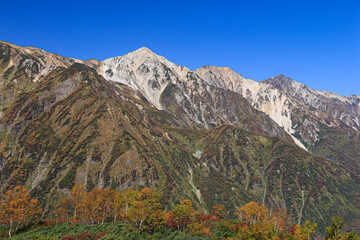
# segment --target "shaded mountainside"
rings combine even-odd
[[[159,189],[163,197],[162,202],[170,208],[184,198],[191,199],[196,207],[208,210],[217,203],[222,203],[232,211],[242,204],[255,200],[272,208],[286,209],[296,223],[307,219],[318,222],[321,230],[330,223],[331,216],[340,215],[352,229],[358,229],[360,212],[360,180],[358,176],[358,148],[352,147],[360,142],[358,132],[347,132],[347,124],[340,122],[344,132],[339,133],[338,128],[320,128],[321,141],[327,142],[311,150],[331,159],[328,155],[340,151],[336,139],[341,139],[344,147],[337,157],[345,155],[352,159],[351,171],[339,161],[316,157],[295,144],[279,124],[262,111],[253,107],[252,102],[235,91],[210,84],[199,75],[174,64],[167,65],[163,58],[136,52],[138,56],[127,59],[114,58],[111,62],[114,76],[121,74],[121,78],[109,80],[101,75],[104,65],[99,63],[87,66],[82,63],[51,65],[53,69],[35,81],[37,75],[28,75],[20,80],[32,86],[9,97],[0,117],[0,184],[2,192],[16,185],[26,185],[45,207],[45,214],[51,214],[58,200],[67,194],[75,184],[85,186],[89,191],[96,186],[103,188],[110,187],[119,190],[146,186]],[[19,56],[15,53],[6,60],[6,55],[1,55],[0,63],[12,61]],[[142,84],[130,87],[135,79],[142,79]],[[145,91],[143,87],[150,82],[155,87]],[[1,82],[12,82],[11,78],[5,78],[1,75]],[[33,65],[29,64],[22,71],[27,72]],[[0,65],[2,73],[9,65]],[[326,150],[331,146],[335,147],[333,153]],[[14,68],[9,75],[14,75],[18,69]],[[328,121],[328,114],[321,121]],[[126,65],[118,66],[122,60]],[[296,115],[300,120],[301,112]],[[161,109],[155,107],[160,103]],[[271,91],[279,91],[272,87]]]

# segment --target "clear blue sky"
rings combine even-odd
[[[38,1],[32,1],[1,1],[0,20],[0,40],[8,41],[23,46],[33,46],[66,56],[82,59],[95,58],[99,60],[121,55],[144,46],[180,65],[186,66],[193,70],[205,65],[228,66],[245,77],[259,81],[280,74],[284,74],[315,89],[332,91],[343,95],[360,94],[360,0],[322,1],[293,0],[243,1],[154,1]]]

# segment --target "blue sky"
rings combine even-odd
[[[11,42],[23,46],[35,46],[54,53],[81,59],[95,58],[99,60],[121,55],[144,46],[180,65],[186,66],[193,70],[205,65],[227,66],[246,77],[257,81],[283,74],[318,90],[329,90],[343,95],[354,94],[360,95],[360,0],[324,1],[291,0],[225,1],[122,1],[35,1],[1,1],[0,40]]]

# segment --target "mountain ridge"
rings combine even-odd
[[[241,124],[234,116],[229,119],[224,117],[234,115],[230,113],[222,113],[220,109],[214,108],[207,103],[215,101],[210,99],[203,105],[195,96],[203,94],[215,97],[214,93],[209,94],[207,86],[202,84],[202,89],[198,89],[199,83],[205,82],[219,89],[229,90],[239,94],[247,100],[254,108],[263,112],[267,115],[286,131],[299,146],[314,153],[313,149],[323,149],[323,145],[320,141],[321,135],[319,127],[324,128],[339,128],[341,132],[352,131],[353,136],[358,130],[358,121],[351,121],[352,113],[342,106],[334,108],[335,115],[334,117],[320,109],[313,111],[304,100],[296,98],[263,81],[259,82],[243,78],[240,74],[236,73],[229,68],[212,67],[208,66],[192,71],[185,67],[179,66],[158,55],[145,47],[119,57],[110,58],[101,62],[97,61],[90,64],[86,61],[63,58],[59,55],[54,56],[60,61],[51,62],[50,66],[43,68],[50,70],[57,66],[68,66],[74,62],[80,62],[96,69],[98,73],[104,76],[107,80],[129,85],[134,89],[140,92],[154,106],[158,109],[172,112],[176,111],[181,116],[188,119],[187,124],[210,128],[220,123]],[[326,156],[321,150],[318,154],[331,159],[335,157],[338,161],[348,161],[348,155],[335,156],[338,147],[329,149],[332,153]],[[162,104],[163,93],[172,94],[171,104],[165,109]],[[220,70],[210,76],[207,72],[210,68]],[[177,87],[175,93],[168,92],[174,83]],[[225,76],[233,82],[229,85],[221,78]],[[350,156],[350,161],[356,164],[355,155]],[[226,102],[222,109],[229,109]],[[341,114],[342,110],[345,109],[345,114]],[[350,131],[347,126],[354,128]],[[198,93],[194,96],[194,89]],[[306,115],[311,112],[311,116]],[[274,124],[265,124],[269,126]]]
[[[149,48],[145,46],[141,47],[140,47],[121,56],[118,56],[107,58],[104,60],[98,60],[94,58],[91,58],[87,60],[84,60],[71,57],[64,57],[62,58],[70,59],[74,59],[72,60],[77,61],[80,63],[84,63],[85,65],[89,65],[84,62],[94,62],[100,63],[98,62],[103,62],[109,59],[122,57],[131,53],[135,52],[144,51],[152,54],[162,58],[166,58],[164,56],[160,55],[158,55],[153,51]],[[30,46],[21,46],[14,44],[10,42],[0,40],[0,43],[10,45],[15,48],[27,49],[38,50],[48,53],[49,53],[51,52],[49,52],[38,47]],[[338,95],[344,97],[356,97],[356,98],[360,97],[360,95],[356,94],[343,95],[327,90],[313,90],[315,91],[329,93]],[[193,72],[199,69],[206,67],[212,67],[228,69],[232,71],[233,71],[230,67],[221,67],[214,65],[205,65],[201,67],[191,71],[193,71]],[[273,77],[263,80],[257,81],[253,80],[251,81],[260,82],[264,82],[269,79],[280,77],[284,77],[289,78],[284,75],[284,74],[280,74]],[[52,53],[51,54],[55,55],[62,56],[56,53]],[[296,83],[298,83],[302,84],[309,88],[308,86],[302,83],[298,82]],[[242,77],[243,77],[241,74],[234,71],[234,72],[238,74]],[[288,78],[290,79],[296,82],[295,80]],[[92,67],[95,68],[96,70],[96,67]]]
[[[360,128],[360,96],[352,95],[346,96],[342,96],[338,94],[326,91],[320,91],[312,89],[303,84],[297,82],[292,79],[287,77],[283,75],[280,75],[266,80],[260,81],[262,82],[270,84],[279,89],[285,93],[291,95],[300,100],[304,102],[310,106],[323,111],[327,111],[334,116],[339,119],[343,121],[348,125],[352,127],[358,131]],[[336,109],[331,109],[331,105],[338,105]]]
[[[49,53],[35,54],[37,50],[27,54],[0,42],[0,90],[1,94],[0,135],[0,190],[4,191],[15,185],[25,185],[36,196],[42,196],[41,203],[46,209],[45,214],[51,214],[59,199],[66,196],[75,184],[85,186],[89,191],[95,186],[122,190],[146,186],[158,189],[164,195],[162,201],[170,206],[185,198],[190,199],[198,209],[208,209],[221,202],[232,211],[242,203],[256,201],[271,207],[285,209],[297,223],[308,219],[318,222],[320,229],[327,225],[334,214],[342,216],[355,229],[360,225],[357,217],[360,213],[360,162],[360,133],[344,122],[319,109],[309,106],[301,100],[281,91],[270,84],[257,82],[244,78],[230,69],[209,66],[193,71],[170,62],[164,58],[144,49],[100,62],[80,62]],[[294,138],[304,145],[306,151],[298,146]],[[288,121],[284,128],[280,120]],[[47,68],[45,75],[39,74]]]

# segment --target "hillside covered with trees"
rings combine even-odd
[[[229,215],[229,211],[221,204],[214,205],[211,212],[202,209],[196,210],[190,200],[185,199],[170,209],[164,209],[160,195],[156,189],[144,188],[140,190],[129,189],[124,192],[116,191],[110,188],[104,189],[96,187],[87,192],[83,186],[74,185],[69,196],[60,200],[55,210],[50,214],[44,215],[44,210],[40,207],[37,199],[31,197],[26,188],[19,186],[13,190],[9,190],[1,196],[0,209],[1,237],[8,237],[16,239],[61,239],[66,240],[89,239],[300,239],[317,239],[323,237],[327,239],[360,239],[354,232],[342,232],[343,221],[335,216],[332,221],[332,225],[327,227],[325,233],[316,233],[317,224],[307,221],[302,225],[293,225],[291,219],[284,209],[269,209],[255,202],[251,202],[239,207],[233,215]]]

